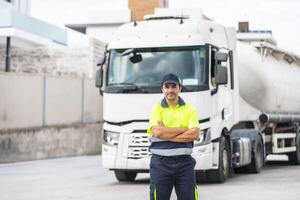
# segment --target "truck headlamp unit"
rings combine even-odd
[[[120,133],[109,131],[104,130],[103,138],[104,144],[106,144],[112,146],[116,146],[118,145],[119,137]]]

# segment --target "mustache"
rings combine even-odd
[[[176,95],[176,93],[170,92],[168,93],[167,94],[167,95],[172,94],[172,95]]]

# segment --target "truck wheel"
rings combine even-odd
[[[137,172],[128,171],[118,170],[114,170],[115,176],[118,181],[123,182],[129,182],[134,181],[137,175]]]
[[[224,136],[223,135],[220,139],[219,154],[219,166],[217,170],[208,170],[206,173],[207,178],[208,182],[221,183],[225,182],[229,174],[230,165],[228,164],[230,163],[229,158],[229,145],[228,145]]]
[[[252,153],[252,159],[250,165],[247,166],[247,172],[250,173],[259,173],[261,170],[263,166],[264,162],[264,156],[262,140],[261,140],[259,136],[257,140],[255,143],[255,151],[256,152]]]
[[[296,138],[296,151],[288,154],[289,160],[289,162],[293,165],[300,165],[300,131],[299,131]]]

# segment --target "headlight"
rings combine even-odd
[[[119,137],[120,134],[116,132],[113,132],[104,130],[103,139],[105,144],[113,146],[117,146],[118,145]]]
[[[194,144],[194,146],[199,146],[209,144],[211,141],[211,133],[210,129],[204,129],[206,130],[201,130],[200,133],[199,141],[195,141]]]

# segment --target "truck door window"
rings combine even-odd
[[[214,47],[211,47],[210,56],[210,61],[211,77],[211,81],[212,89],[216,89],[217,86],[215,82],[215,67],[217,63],[216,62],[215,57],[215,53],[218,49]]]

